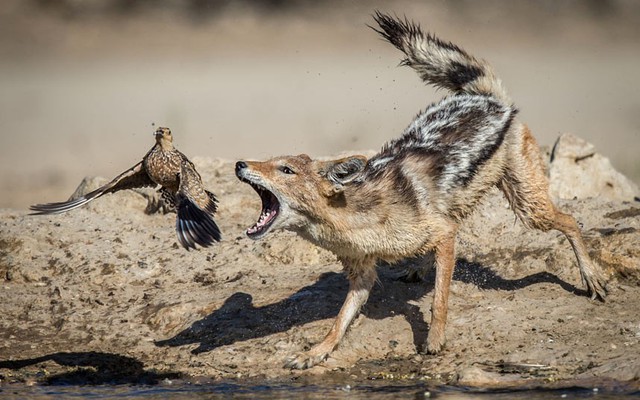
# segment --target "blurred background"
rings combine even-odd
[[[0,8],[0,207],[26,209],[32,203],[66,200],[84,176],[97,175],[111,178],[139,161],[153,143],[153,124],[172,128],[177,147],[187,155],[243,159],[260,159],[282,154],[330,155],[346,150],[378,149],[384,142],[398,135],[419,111],[445,94],[423,84],[409,68],[398,66],[401,54],[367,27],[376,8],[418,21],[422,27],[492,63],[541,145],[551,145],[560,133],[572,132],[592,142],[620,170],[640,184],[640,0],[545,0],[351,1],[272,0],[250,1],[192,0],[2,0]]]

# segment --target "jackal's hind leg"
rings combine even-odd
[[[576,256],[582,280],[591,298],[603,300],[606,295],[606,280],[601,270],[590,258],[578,225],[573,217],[559,211],[553,203],[548,193],[548,181],[545,175],[537,144],[526,127],[523,127],[520,147],[511,149],[512,153],[504,178],[498,185],[507,198],[514,212],[526,226],[544,231],[555,229],[561,231],[568,239]]]
[[[556,210],[554,218],[554,228],[562,232],[567,238],[571,245],[577,259],[579,267],[583,285],[585,285],[588,293],[592,299],[597,299],[604,301],[606,294],[606,280],[600,268],[590,258],[585,244],[576,221],[572,216]]]
[[[417,283],[425,281],[427,276],[435,267],[435,255],[433,251],[429,251],[426,255],[410,260],[407,264],[397,268],[390,274],[392,279],[410,283]]]

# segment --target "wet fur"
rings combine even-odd
[[[275,194],[281,205],[280,214],[270,229],[288,229],[337,255],[351,283],[347,297],[330,331],[322,342],[308,351],[294,355],[285,364],[292,368],[308,368],[324,360],[339,343],[352,320],[366,301],[376,278],[375,264],[379,259],[391,262],[432,252],[435,256],[436,278],[429,335],[423,349],[427,353],[438,353],[444,346],[448,296],[455,260],[455,237],[460,222],[471,213],[489,190],[496,186],[502,190],[518,218],[529,227],[543,230],[558,229],[566,235],[577,257],[581,275],[590,295],[601,300],[605,297],[604,280],[600,270],[590,259],[576,223],[572,217],[557,210],[548,195],[548,184],[538,146],[527,127],[516,118],[517,111],[488,64],[475,59],[456,46],[423,33],[417,25],[378,13],[375,17],[383,36],[408,56],[403,63],[414,68],[424,81],[449,89],[453,93],[419,114],[399,138],[387,143],[378,154],[367,160],[363,155],[328,161],[314,160],[305,155],[277,157],[263,162],[238,162],[236,172],[240,179],[265,188]]]

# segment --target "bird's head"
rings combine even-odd
[[[164,148],[171,148],[172,146],[172,134],[170,129],[165,127],[159,127],[154,133],[155,138],[157,143],[163,147]]]

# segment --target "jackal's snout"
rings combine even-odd
[[[246,162],[244,161],[237,161],[235,165],[235,172],[237,177],[240,178],[241,178],[241,171],[244,169],[248,168],[248,166]]]

